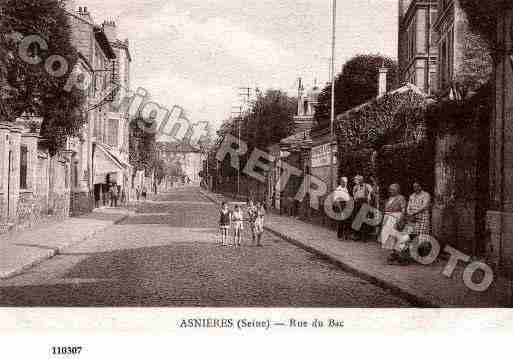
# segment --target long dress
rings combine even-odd
[[[401,195],[389,198],[385,206],[383,225],[380,237],[380,241],[384,249],[391,250],[397,249],[399,245],[399,248],[406,240],[406,238],[397,238],[397,234],[398,232],[396,228],[397,223],[401,220],[404,214],[406,206],[406,199]]]
[[[420,241],[424,240],[426,236],[430,234],[431,227],[430,222],[430,206],[431,198],[428,192],[423,191],[418,194],[414,192],[410,197],[408,207],[408,213],[409,215],[422,209],[425,209],[413,217],[410,222],[414,228],[414,232],[418,237]]]

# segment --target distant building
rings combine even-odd
[[[167,168],[173,167],[181,169],[182,176],[169,176],[165,179],[167,184],[178,181],[184,181],[195,185],[199,185],[201,181],[201,174],[206,156],[201,150],[193,147],[186,143],[162,143],[157,143],[157,158],[164,161]]]
[[[436,35],[433,25],[437,17],[438,7],[438,0],[399,0],[399,14],[398,53],[399,77],[400,83],[412,83],[426,93],[429,93],[437,89],[437,72],[438,48],[436,41]]]

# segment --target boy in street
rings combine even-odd
[[[258,210],[256,206],[254,205],[253,200],[249,200],[248,205],[248,210],[247,208],[248,214],[248,219],[250,226],[252,238],[252,244],[254,244],[256,240],[256,222],[258,215]]]

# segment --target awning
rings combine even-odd
[[[94,184],[107,183],[107,176],[110,176],[111,181],[120,182],[121,179],[117,174],[126,170],[130,166],[122,161],[106,147],[100,144],[96,144],[95,148],[94,157]]]

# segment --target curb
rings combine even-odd
[[[430,300],[421,295],[380,278],[370,273],[363,271],[343,262],[335,256],[308,245],[298,240],[277,231],[265,225],[264,229],[290,243],[308,252],[316,255],[344,270],[352,274],[381,288],[389,291],[393,294],[405,299],[415,306],[426,308],[440,308],[441,305]],[[215,203],[219,202],[200,189],[200,194]]]
[[[264,226],[265,230],[302,249],[318,256],[344,270],[352,274],[381,288],[389,291],[393,294],[406,300],[415,306],[425,308],[440,308],[441,306],[425,298],[425,297],[404,289],[399,286],[382,279],[370,273],[358,269],[342,261],[335,256],[311,246],[277,231],[267,226]]]
[[[105,227],[98,229],[78,240],[75,243],[56,248],[50,249],[39,256],[35,258],[29,263],[24,264],[20,267],[4,273],[0,273],[0,280],[8,279],[23,273],[29,269],[34,267],[60,254],[61,252],[70,247],[87,241],[99,234],[103,232],[110,227],[118,224],[130,217],[132,213],[127,213],[118,219],[109,223]]]

